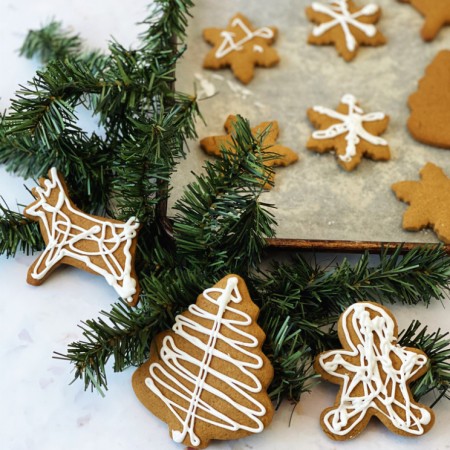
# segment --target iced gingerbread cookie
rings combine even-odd
[[[270,167],[287,166],[294,163],[298,160],[298,156],[292,149],[276,144],[279,134],[279,128],[277,120],[268,122],[263,122],[252,128],[252,134],[257,137],[263,134],[263,152],[276,156],[265,161],[265,165]],[[222,157],[222,149],[225,148],[229,151],[233,152],[233,139],[234,123],[236,119],[235,115],[230,115],[226,121],[224,127],[227,134],[220,136],[214,136],[203,138],[200,142],[200,146],[207,154],[219,157]],[[267,182],[264,187],[269,190],[272,186]]]
[[[212,439],[223,440],[238,439],[264,430],[272,420],[274,409],[266,391],[273,377],[273,368],[261,348],[266,335],[256,323],[259,312],[258,307],[252,302],[243,279],[236,275],[228,275],[211,288],[205,290],[188,310],[176,317],[173,329],[157,336],[152,344],[150,360],[137,369],[133,376],[133,387],[138,398],[153,414],[168,424],[171,436],[174,441],[193,448],[206,448]]]
[[[237,13],[230,21],[226,29],[212,28],[208,28],[203,31],[203,36],[206,41],[214,46],[206,56],[203,65],[204,68],[217,70],[226,67],[230,67],[234,74],[242,83],[247,84],[253,79],[255,66],[267,67],[271,67],[275,65],[279,62],[279,57],[275,49],[271,47],[275,40],[277,35],[277,29],[273,27],[254,28],[248,19],[244,15]]]
[[[24,209],[24,215],[31,220],[38,221],[46,247],[44,251],[32,265],[28,271],[27,282],[36,286],[42,284],[58,266],[65,264],[73,266],[104,277],[108,283],[116,290],[117,294],[133,306],[138,302],[139,294],[139,286],[134,267],[134,259],[137,243],[138,221],[132,217],[126,223],[112,219],[108,219],[87,214],[78,209],[70,199],[67,186],[55,167],[48,172],[48,179],[43,178],[39,180],[40,186],[33,189],[32,193],[36,200]]]
[[[408,122],[408,128],[412,136],[418,141],[433,146],[445,148],[450,148],[450,76],[450,51],[446,50],[439,52],[431,64],[427,67],[425,75],[419,82],[418,90],[409,97],[409,105],[411,112]]]
[[[316,45],[327,45],[334,44],[338,52],[346,61],[350,61],[354,59],[360,46],[378,46],[386,44],[386,40],[382,33],[378,31],[375,25],[378,22],[381,15],[381,10],[376,4],[369,4],[362,7],[358,7],[350,0],[330,0],[322,2],[313,2],[312,5],[306,8],[306,14],[309,20],[316,24],[308,38],[308,43]]]
[[[428,359],[424,352],[414,348],[402,347],[397,344],[398,328],[394,315],[386,308],[371,302],[361,302],[351,306],[340,317],[338,327],[339,339],[344,349],[325,352],[317,356],[314,366],[316,371],[326,380],[341,386],[334,406],[324,410],[321,416],[321,424],[325,433],[334,440],[344,440],[354,438],[364,430],[373,415],[377,417],[392,432],[405,436],[419,436],[429,431],[434,423],[434,415],[431,409],[414,401],[409,387],[410,383],[423,375],[428,369]]]
[[[440,239],[445,243],[450,244],[450,180],[441,168],[431,163],[427,163],[420,172],[421,181],[404,181],[393,184],[392,188],[398,199],[409,204],[409,206],[403,217],[403,228],[410,231],[418,231],[425,228],[432,228]]]
[[[426,19],[421,31],[421,35],[424,41],[432,41],[438,34],[442,27],[446,25],[450,25],[450,0],[398,0],[404,3],[409,3]]]
[[[390,151],[387,141],[378,136],[387,129],[389,117],[382,112],[378,112],[365,114],[353,95],[347,94],[342,97],[341,102],[336,111],[322,106],[315,106],[307,111],[308,118],[318,130],[313,132],[307,143],[307,148],[320,153],[335,151],[338,163],[347,171],[355,169],[359,164],[363,156],[376,160],[390,160]]]

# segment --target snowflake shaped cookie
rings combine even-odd
[[[378,21],[381,15],[381,10],[376,4],[369,4],[361,8],[357,8],[351,0],[330,0],[324,3],[314,2],[306,10],[306,14],[309,20],[317,24],[313,29],[308,39],[308,43],[316,45],[325,45],[334,44],[339,54],[347,61],[351,61],[355,56],[360,45],[373,46],[377,46],[385,44],[386,40],[384,36],[378,31],[375,25]]]
[[[263,122],[251,129],[254,136],[259,136],[264,133],[262,144],[263,148],[262,152],[276,156],[265,161],[264,164],[269,167],[287,166],[294,163],[298,160],[298,154],[289,148],[276,143],[279,135],[279,126],[277,121],[271,121],[269,122]],[[225,148],[229,151],[233,151],[234,140],[233,136],[234,128],[234,123],[236,119],[235,115],[230,115],[226,121],[224,127],[227,134],[222,136],[212,136],[204,138],[200,141],[200,146],[207,154],[219,157],[222,157],[222,149]],[[264,189],[270,189],[272,187],[270,183],[265,183]],[[271,180],[273,181],[274,174],[271,174]]]
[[[316,358],[314,366],[316,370],[326,380],[341,386],[335,405],[324,410],[321,416],[321,425],[326,434],[333,439],[342,440],[354,438],[363,431],[372,416],[376,416],[391,431],[404,436],[420,436],[430,430],[434,422],[434,415],[431,409],[414,401],[408,384],[424,374],[428,368],[428,359],[423,351],[413,348],[403,347],[397,344],[398,328],[395,318],[389,310],[373,302],[360,302],[349,307],[340,317],[338,328],[339,339],[344,349],[324,352]]]
[[[421,31],[421,35],[424,41],[432,41],[438,34],[444,25],[450,25],[450,0],[400,0],[401,2],[410,4],[420,13],[424,16],[425,22]]]
[[[390,150],[387,142],[378,136],[386,130],[390,118],[381,112],[364,114],[363,110],[358,106],[356,98],[352,95],[348,94],[342,97],[341,102],[336,111],[322,106],[316,106],[309,109],[307,113],[310,120],[318,130],[313,133],[307,144],[307,148],[320,153],[335,150],[338,162],[345,170],[352,171],[360,162],[364,155],[374,160],[390,160]]]
[[[450,244],[450,180],[441,168],[431,163],[427,163],[420,172],[421,181],[404,181],[393,184],[392,188],[399,200],[410,204],[403,217],[403,228],[412,231],[418,231],[425,228],[433,228],[440,239],[445,243]]]
[[[276,27],[264,27],[257,29],[254,28],[249,20],[242,14],[236,14],[230,21],[226,29],[212,28],[208,28],[203,31],[203,36],[206,41],[214,46],[206,56],[203,65],[204,68],[217,70],[226,67],[230,67],[236,78],[246,85],[254,78],[254,66],[270,67],[276,65],[279,61],[279,57],[275,49],[270,47],[276,39],[277,31]]]

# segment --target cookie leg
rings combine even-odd
[[[244,58],[235,58],[231,63],[231,68],[236,78],[240,80],[242,83],[247,84],[253,79],[254,75],[254,62],[248,60]]]

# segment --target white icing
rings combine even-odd
[[[201,74],[199,73],[195,73],[195,79],[199,82],[200,88],[198,92],[197,93],[197,99],[199,100],[212,97],[213,96],[217,93],[216,86],[210,81]]]
[[[264,50],[262,46],[258,45],[254,44],[256,45],[253,45],[253,51],[259,53],[263,53]]]
[[[374,145],[381,146],[388,146],[387,141],[377,136],[371,134],[364,128],[363,123],[377,121],[385,119],[385,113],[379,112],[364,114],[363,110],[356,104],[357,100],[353,95],[347,94],[341,98],[341,103],[348,105],[348,113],[344,114],[325,107],[319,106],[312,107],[314,111],[340,121],[340,123],[334,124],[324,130],[317,130],[313,132],[312,137],[319,140],[328,139],[332,139],[343,134],[346,134],[345,140],[347,141],[346,152],[344,155],[339,155],[340,159],[345,162],[349,162],[356,154],[356,148],[362,139]]]
[[[205,299],[219,308],[215,314],[202,309],[196,305],[191,305],[188,310],[190,314],[201,320],[195,320],[184,315],[177,315],[173,329],[174,333],[202,350],[203,359],[199,360],[177,346],[172,336],[166,336],[163,341],[159,357],[164,362],[151,364],[149,370],[150,375],[145,381],[148,388],[164,402],[180,423],[180,429],[173,431],[172,436],[175,442],[182,442],[188,434],[192,446],[200,446],[200,440],[194,432],[196,421],[202,421],[227,430],[237,430],[242,429],[255,433],[261,432],[264,428],[260,418],[266,414],[266,408],[251,395],[262,391],[262,384],[253,371],[263,366],[263,359],[249,350],[259,346],[255,336],[245,332],[243,328],[251,324],[253,319],[247,314],[228,305],[232,302],[240,303],[242,298],[238,288],[238,279],[230,276],[224,289],[211,288],[202,292]],[[244,414],[252,426],[241,423],[217,409],[214,404],[209,404],[201,398],[203,390],[221,399]],[[238,369],[244,375],[240,380],[234,379],[210,366],[213,358],[222,360],[224,370],[231,366]],[[233,398],[207,382],[207,378],[212,376],[218,379],[234,392]],[[217,349],[219,342],[233,348],[238,356],[234,357]],[[186,408],[177,403],[177,397],[190,405]],[[246,406],[238,403],[235,398],[244,397]],[[197,373],[192,373],[189,364],[199,369]],[[168,398],[160,389],[170,392],[172,398]],[[206,320],[213,323],[207,326],[201,324]],[[241,338],[235,339],[228,336],[237,334]],[[198,333],[204,338],[195,337]],[[216,293],[217,299],[210,295]]]
[[[136,291],[136,280],[131,276],[132,266],[132,256],[130,252],[132,241],[136,236],[139,225],[138,221],[133,217],[123,224],[112,223],[105,219],[101,220],[76,210],[67,196],[58,175],[56,168],[52,168],[50,172],[50,179],[45,180],[45,189],[40,187],[35,188],[38,198],[37,202],[25,210],[27,214],[38,218],[45,228],[48,239],[47,246],[38,259],[30,276],[37,280],[44,278],[51,269],[64,257],[68,257],[83,263],[97,274],[102,275],[121,297],[130,302]],[[84,240],[95,243],[97,247],[96,251],[91,252],[83,251],[75,245]],[[48,199],[55,190],[59,193],[55,205],[48,203]],[[123,268],[114,253],[121,252],[125,257]],[[77,220],[88,221],[91,226],[87,229],[83,228]],[[95,264],[90,258],[95,257],[101,257],[102,265]],[[49,223],[47,215],[51,213],[51,222]],[[105,237],[111,233],[111,237]]]
[[[395,323],[383,308],[369,303],[357,303],[346,310],[343,315],[341,321],[346,341],[350,344],[351,350],[339,350],[326,352],[319,357],[320,366],[328,373],[343,380],[339,405],[328,412],[323,419],[325,425],[330,432],[342,437],[358,426],[370,409],[374,409],[389,419],[394,427],[413,435],[421,435],[425,432],[423,426],[431,422],[431,416],[428,410],[412,402],[407,387],[407,381],[427,364],[427,356],[416,353],[399,346],[394,335]],[[356,387],[363,385],[364,396],[358,396],[352,393]],[[391,362],[394,358],[400,362],[400,367],[396,370]],[[359,357],[357,365],[349,362],[350,357]],[[357,334],[351,337],[348,322],[351,315],[351,331]],[[338,368],[345,368],[345,373],[339,372]],[[375,317],[370,317],[370,312],[375,313]]]
[[[234,51],[240,51],[243,49],[243,45],[256,37],[260,37],[266,39],[271,39],[274,35],[273,31],[267,27],[260,28],[252,32],[244,23],[241,18],[237,17],[231,22],[231,27],[239,27],[246,35],[236,43],[234,39],[236,34],[231,31],[224,31],[220,34],[224,39],[215,54],[215,57],[219,59]],[[259,46],[262,53],[263,48]]]
[[[374,4],[369,4],[365,6],[360,10],[354,13],[350,13],[347,0],[330,0],[328,5],[316,2],[314,2],[311,6],[314,11],[330,16],[331,20],[314,27],[312,33],[315,36],[320,36],[336,26],[340,26],[344,33],[347,48],[351,53],[356,49],[356,40],[349,27],[352,26],[363,32],[368,37],[374,37],[377,31],[374,25],[361,22],[358,18],[375,14],[380,8]]]

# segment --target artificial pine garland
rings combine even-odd
[[[368,255],[363,255],[354,266],[345,260],[331,269],[323,269],[298,256],[289,263],[275,264],[265,273],[259,268],[268,237],[274,237],[275,222],[268,205],[259,200],[264,184],[271,181],[271,172],[263,163],[272,156],[262,146],[263,136],[253,136],[246,120],[238,117],[234,132],[234,152],[223,151],[223,159],[205,163],[205,171],[186,187],[183,196],[175,205],[176,215],[169,224],[164,215],[165,203],[170,191],[170,178],[179,159],[185,155],[185,140],[195,137],[195,119],[198,113],[195,97],[174,91],[175,67],[185,48],[175,42],[184,42],[191,1],[158,0],[155,7],[144,22],[147,26],[137,49],[127,49],[112,41],[107,54],[84,52],[79,36],[65,32],[56,21],[28,35],[20,53],[28,57],[39,57],[45,65],[26,86],[19,89],[0,125],[0,162],[17,175],[38,178],[55,165],[67,180],[75,201],[84,211],[123,219],[136,215],[142,224],[137,255],[137,265],[142,292],[139,307],[132,309],[123,302],[116,303],[98,319],[82,322],[84,339],[70,345],[66,354],[56,356],[75,364],[75,378],[82,379],[86,388],[107,389],[107,362],[112,358],[115,372],[147,360],[151,340],[159,332],[171,327],[175,316],[196,300],[198,294],[228,273],[235,272],[246,278],[252,298],[262,308],[259,322],[267,335],[264,351],[276,369],[269,395],[279,404],[284,399],[298,401],[302,393],[310,388],[315,376],[311,370],[312,359],[318,352],[338,346],[335,326],[338,315],[353,302],[363,300],[412,305],[444,299],[444,290],[449,287],[450,260],[441,247],[423,246],[403,255],[400,247],[392,254],[383,252],[377,265],[370,267]],[[437,390],[436,400],[450,397],[450,340],[442,331],[430,332],[415,320],[401,336],[399,344],[420,348],[428,354],[431,364],[427,374],[412,385],[416,399],[432,391]],[[13,256],[19,251],[39,251],[43,244],[37,225],[3,204],[0,220],[0,253]],[[102,136],[79,129],[75,110],[81,106],[89,108],[104,130]]]

